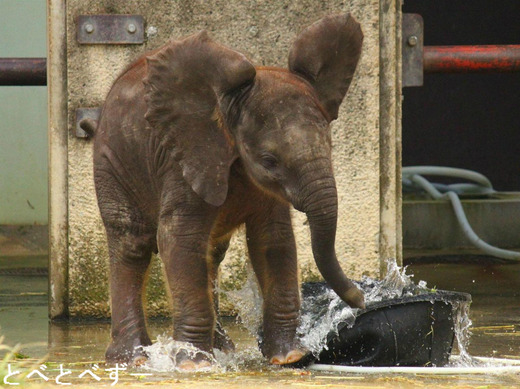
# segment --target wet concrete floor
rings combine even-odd
[[[108,386],[114,382],[103,360],[104,351],[109,341],[109,322],[70,322],[50,324],[47,319],[47,278],[45,271],[47,258],[43,256],[26,258],[0,258],[0,335],[4,336],[4,345],[13,346],[18,343],[27,345],[20,350],[19,357],[29,358],[24,361],[32,366],[25,368],[27,372],[40,366],[38,358],[46,357],[46,369],[42,371],[51,379],[47,382],[37,377],[26,380],[29,384],[42,385],[58,385],[55,381],[60,372],[60,365],[72,373],[62,377],[64,382],[70,382],[75,386]],[[520,264],[510,265],[499,265],[484,261],[475,263],[418,263],[409,266],[407,273],[415,274],[414,281],[425,280],[430,287],[471,293],[473,298],[470,314],[473,324],[469,353],[475,356],[515,359],[520,360]],[[378,387],[382,388],[441,387],[481,388],[520,387],[520,374],[494,375],[436,375],[388,374],[370,375],[329,373],[271,367],[256,356],[237,372],[177,373],[152,373],[141,370],[125,370],[120,373],[118,385],[132,386],[167,385],[184,388],[229,388],[334,387]],[[238,347],[238,351],[247,358],[248,350],[256,350],[256,343],[253,337],[231,319],[224,323]],[[169,334],[170,326],[168,321],[155,321],[148,324],[152,340],[162,333]],[[97,373],[101,380],[79,375],[87,370]],[[0,381],[6,369],[0,362]],[[22,360],[11,361],[13,367],[20,366]]]

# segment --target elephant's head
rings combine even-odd
[[[220,206],[226,199],[230,165],[239,157],[250,179],[264,190],[293,204],[295,208],[307,214],[311,231],[313,253],[321,274],[341,298],[353,307],[364,307],[363,295],[344,274],[338,263],[335,252],[335,242],[338,200],[331,160],[331,139],[329,123],[337,117],[339,107],[349,87],[360,55],[363,36],[359,24],[348,14],[325,17],[307,28],[296,38],[289,56],[289,69],[255,67],[241,54],[215,43],[204,32],[170,44],[147,58],[148,76],[145,82],[148,108],[146,118],[172,145],[185,177],[195,192],[211,205]]]

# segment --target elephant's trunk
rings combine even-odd
[[[306,195],[303,201],[302,209],[307,215],[309,223],[311,234],[313,254],[319,271],[330,286],[344,301],[352,307],[361,308],[365,307],[363,294],[344,273],[338,262],[335,251],[335,242],[337,222],[338,206],[337,191],[334,177],[332,175],[332,169],[330,169],[330,175],[324,178],[310,180],[309,184],[305,186],[303,191]]]

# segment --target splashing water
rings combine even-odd
[[[322,349],[328,349],[327,344],[327,338],[329,333],[338,333],[338,325],[345,322],[350,328],[354,323],[356,309],[349,308],[331,289],[323,289],[322,292],[305,299],[302,304],[302,311],[306,312],[300,316],[300,324],[297,331],[301,344],[316,356],[319,354]]]
[[[233,304],[237,312],[237,319],[252,335],[257,336],[262,326],[262,314],[263,300],[256,277],[251,265],[248,265],[247,270],[247,279],[241,289],[230,291],[226,291],[220,290],[219,292],[226,294],[228,298]]]
[[[156,342],[150,346],[143,347],[148,356],[148,359],[142,367],[146,370],[157,372],[179,372],[179,362],[177,359],[180,353],[186,353],[188,356],[193,357],[200,353],[204,354],[211,363],[211,367],[204,367],[199,370],[204,371],[211,371],[216,365],[216,360],[214,356],[209,353],[203,352],[189,343],[176,341],[165,335],[159,335]]]
[[[375,280],[364,275],[362,279],[357,285],[361,287],[365,294],[365,300],[366,304],[384,300],[388,300],[425,293],[429,292],[424,281],[420,281],[418,285],[415,285],[412,280],[413,275],[406,275],[406,267],[402,268],[399,267],[395,259],[389,259],[386,261],[387,267],[386,276],[381,280]]]
[[[324,349],[327,349],[327,342],[331,334],[337,334],[339,325],[352,327],[359,310],[348,306],[330,289],[323,284],[314,284],[319,286],[302,300],[302,313],[297,331],[301,344],[316,356]],[[381,280],[376,280],[364,275],[361,281],[355,283],[364,291],[366,304],[424,294],[433,293],[422,280],[416,285],[412,280],[413,275],[406,275],[406,267],[401,269],[393,259],[387,261],[387,275]],[[249,265],[247,280],[241,289],[232,291],[219,291],[226,294],[238,313],[237,320],[254,336],[258,339],[262,323],[262,307],[263,301],[254,272]],[[202,352],[190,344],[174,341],[171,337],[159,336],[156,343],[144,349],[150,357],[142,368],[150,371],[171,372],[179,372],[176,356],[182,351],[191,355]],[[264,358],[257,347],[252,347],[230,354],[226,354],[215,349],[213,355],[207,353],[207,359],[213,363],[211,367],[201,368],[202,372],[218,372],[238,371],[248,368],[266,368]],[[469,302],[452,302],[453,314],[455,321],[455,336],[457,340],[460,357],[452,366],[476,366],[479,362],[468,354],[471,320],[469,318]],[[304,288],[309,286],[313,284],[304,284]]]
[[[303,299],[299,326],[297,331],[301,344],[316,356],[324,349],[328,349],[327,344],[330,334],[337,334],[339,325],[352,327],[355,321],[358,310],[349,307],[329,288],[323,287],[319,290],[309,294]],[[406,267],[400,268],[394,258],[386,261],[387,268],[386,275],[381,281],[365,276],[357,284],[364,292],[366,305],[382,301],[433,293],[424,280],[415,284],[412,279],[413,275],[406,274]],[[243,324],[254,336],[258,336],[262,321],[261,315],[262,299],[254,274],[250,269],[247,280],[242,289],[226,293],[234,303]],[[455,335],[457,340],[460,356],[457,365],[464,366],[474,366],[476,362],[469,354],[467,350],[469,344],[471,320],[469,318],[469,302],[457,302],[452,305],[455,322]],[[304,284],[304,288],[308,285]]]
[[[469,311],[470,303],[466,302],[455,302],[452,304],[453,310],[453,314],[455,318],[455,326],[454,330],[459,352],[459,360],[452,366],[468,367],[481,365],[481,363],[471,356],[467,350],[470,342],[471,333],[470,329],[472,322],[469,317]]]
[[[212,365],[194,370],[203,373],[212,372],[231,372],[242,371],[246,369],[254,369],[259,370],[259,367],[263,367],[265,363],[263,357],[258,349],[252,347],[232,353],[228,354],[216,349],[213,350],[213,356],[211,353],[203,352],[189,343],[176,341],[170,337],[165,335],[159,335],[156,342],[150,346],[143,347],[148,356],[148,360],[141,367],[145,370],[155,372],[187,372],[179,368],[178,357],[181,353],[193,358],[198,354],[203,354]],[[193,374],[193,371],[188,372]]]
[[[340,324],[352,327],[355,321],[358,309],[350,307],[343,302],[335,292],[328,288],[324,287],[302,301],[302,312],[306,312],[301,316],[300,325],[297,331],[303,345],[316,356],[324,349],[328,349],[327,342],[330,334],[338,334],[338,328]],[[429,292],[424,281],[418,287],[412,282],[411,277],[405,273],[405,268],[400,269],[395,260],[388,260],[386,276],[380,281],[364,276],[357,286],[364,291],[366,304],[408,296]]]
[[[251,265],[247,266],[247,279],[241,289],[230,291],[218,290],[219,293],[225,293],[237,311],[237,319],[253,336],[258,336],[262,323],[262,311],[263,301],[255,275]],[[193,357],[200,351],[189,343],[175,341],[170,337],[163,335],[157,337],[157,342],[150,346],[144,348],[149,357],[143,368],[147,370],[158,372],[183,372],[178,366],[176,357],[181,351]],[[257,347],[250,347],[243,350],[237,350],[236,352],[227,354],[217,349],[213,349],[213,356],[209,353],[204,353],[211,363],[211,367],[206,367],[196,370],[196,372],[233,372],[248,369],[254,369],[259,370],[265,368],[265,359]]]

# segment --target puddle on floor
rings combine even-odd
[[[72,382],[74,386],[98,384],[106,386],[114,383],[114,371],[105,371],[113,367],[104,365],[104,352],[110,338],[108,322],[88,322],[56,323],[49,325],[47,318],[47,277],[37,273],[19,275],[15,272],[0,272],[0,333],[5,337],[4,344],[13,346],[17,343],[28,344],[40,342],[23,348],[20,354],[30,358],[28,363],[36,363],[36,359],[46,356],[47,366],[45,370],[39,370],[53,380],[60,374],[60,365],[72,374],[62,376],[63,382]],[[172,385],[191,388],[199,387],[240,388],[251,387],[278,388],[290,386],[299,387],[446,387],[520,387],[520,375],[434,375],[388,374],[372,375],[314,372],[303,369],[284,369],[267,365],[257,350],[256,341],[248,332],[233,319],[229,318],[224,321],[225,327],[237,346],[237,354],[233,363],[239,364],[239,371],[192,373],[163,373],[139,369],[121,371],[117,385],[133,386],[150,385]],[[425,264],[410,265],[406,273],[414,275],[414,281],[425,280],[430,287],[471,293],[473,298],[470,314],[473,323],[471,339],[468,350],[472,356],[520,359],[520,264],[509,265],[457,264]],[[170,321],[151,321],[148,326],[152,339],[170,334]],[[99,382],[90,376],[77,377],[87,369],[101,378]],[[27,382],[38,384],[45,383],[42,379],[34,377]]]

